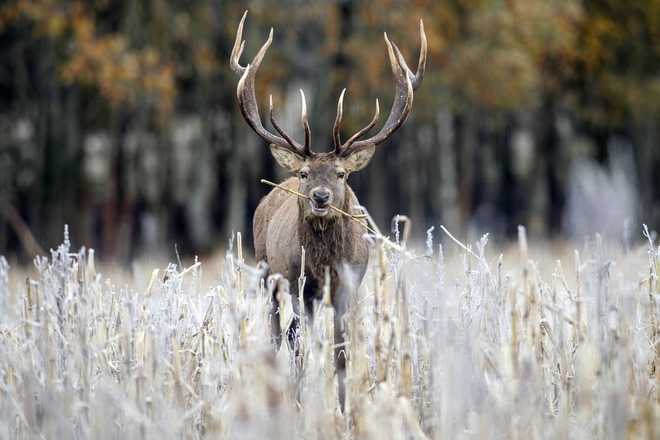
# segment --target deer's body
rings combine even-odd
[[[363,225],[345,216],[335,215],[328,219],[305,215],[305,205],[308,201],[279,189],[275,189],[262,199],[255,212],[253,226],[255,241],[255,255],[258,261],[266,261],[269,266],[269,274],[281,274],[290,282],[293,297],[296,298],[298,285],[297,280],[301,272],[301,247],[306,250],[305,267],[305,309],[309,312],[313,311],[313,299],[321,299],[326,267],[330,269],[330,285],[333,296],[333,306],[338,307],[337,300],[341,287],[340,271],[350,269],[353,281],[362,279],[366,270],[369,250],[363,235],[366,231]],[[355,215],[359,213],[355,208],[360,202],[347,184],[343,205],[337,207],[348,213]],[[300,183],[298,178],[292,177],[283,182],[281,186],[288,189],[299,191]],[[351,282],[343,290],[349,292]]]
[[[377,146],[404,124],[412,108],[413,92],[422,84],[426,58],[426,39],[421,21],[420,30],[422,45],[416,74],[410,71],[397,47],[385,37],[390,63],[396,86],[394,102],[388,119],[377,134],[366,139],[360,139],[376,124],[379,114],[378,100],[374,118],[369,124],[342,144],[340,136],[344,91],[340,97],[333,131],[334,151],[326,153],[316,153],[311,150],[311,137],[304,95],[302,93],[302,120],[305,136],[304,144],[297,143],[278,125],[273,116],[272,96],[270,103],[270,120],[278,135],[264,129],[258,109],[254,85],[256,73],[272,40],[272,29],[268,40],[250,64],[242,67],[238,61],[245,45],[241,40],[245,14],[240,22],[231,58],[231,68],[240,78],[237,90],[239,108],[248,125],[263,139],[270,144],[271,152],[280,167],[296,175],[283,183],[284,187],[302,194],[303,198],[276,188],[263,198],[256,210],[253,222],[256,258],[268,262],[270,274],[282,274],[289,282],[294,304],[298,303],[298,279],[301,273],[302,255],[301,247],[305,249],[305,285],[303,295],[306,311],[311,314],[314,309],[314,299],[321,299],[327,267],[330,277],[330,293],[335,312],[335,335],[337,372],[342,378],[345,373],[345,357],[338,354],[344,349],[341,320],[348,303],[348,296],[357,289],[365,273],[368,259],[368,246],[362,235],[366,232],[364,225],[336,212],[333,207],[354,215],[359,204],[355,195],[347,183],[348,174],[362,169],[369,163]],[[271,324],[276,337],[280,337],[279,319],[271,319]],[[339,380],[340,399],[343,403],[343,380]],[[273,298],[273,318],[277,313],[277,300]]]

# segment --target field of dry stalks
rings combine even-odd
[[[423,252],[413,252],[393,233],[392,242],[372,235],[371,266],[345,320],[347,364],[346,411],[340,412],[330,342],[333,309],[320,304],[313,325],[301,327],[297,360],[285,343],[278,352],[270,342],[268,311],[269,282],[260,282],[260,272],[243,260],[240,238],[235,239],[223,262],[205,270],[198,261],[184,268],[180,263],[154,270],[150,280],[112,280],[95,267],[93,250],[72,250],[66,230],[63,244],[47,258],[38,258],[29,278],[14,283],[7,261],[0,256],[0,439],[180,439],[184,438],[287,439],[293,438],[420,439],[655,439],[660,432],[658,301],[659,250],[652,234],[640,228],[638,246],[625,249],[594,236],[567,253],[548,246],[527,246],[523,228],[515,246],[493,250],[486,237],[467,248],[444,234],[442,248],[429,239]]]

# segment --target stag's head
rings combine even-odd
[[[317,153],[311,150],[311,137],[304,94],[301,89],[302,103],[302,123],[305,135],[304,144],[300,144],[289,136],[276,121],[273,114],[272,95],[270,99],[270,121],[278,134],[272,133],[264,128],[259,115],[254,84],[256,73],[268,48],[272,41],[273,32],[272,28],[268,39],[251,63],[246,66],[240,66],[239,59],[244,48],[242,33],[247,11],[240,22],[231,57],[231,68],[240,78],[237,90],[239,107],[244,119],[259,136],[270,144],[271,153],[279,165],[284,169],[297,175],[300,183],[299,192],[309,197],[309,200],[300,199],[301,208],[305,218],[324,218],[329,219],[336,215],[334,211],[329,209],[330,205],[345,208],[344,201],[347,185],[346,180],[350,173],[361,170],[369,163],[375,151],[376,146],[384,141],[403,125],[411,110],[414,91],[422,84],[426,60],[426,39],[422,22],[420,20],[421,48],[417,71],[414,75],[406,64],[397,46],[384,36],[395,81],[395,98],[390,114],[383,128],[375,135],[367,139],[360,139],[375,126],[379,116],[379,106],[377,100],[375,115],[370,123],[343,143],[340,137],[340,126],[342,118],[344,90],[339,98],[333,132],[334,148],[333,152]]]

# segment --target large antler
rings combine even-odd
[[[389,117],[380,132],[374,136],[363,140],[357,140],[374,126],[379,116],[379,110],[378,101],[376,101],[376,111],[373,120],[364,128],[350,138],[342,145],[340,139],[339,129],[343,111],[343,91],[338,102],[337,115],[333,130],[334,146],[334,152],[339,156],[345,157],[358,150],[382,143],[404,124],[411,110],[413,98],[413,92],[421,85],[425,70],[427,46],[427,42],[422,21],[420,21],[421,48],[417,71],[414,75],[407,65],[397,46],[387,38],[387,34],[384,34],[391,66],[396,83],[395,98]]]
[[[237,89],[237,94],[240,110],[243,117],[253,130],[263,139],[268,142],[290,150],[295,153],[304,156],[310,156],[314,153],[310,149],[311,141],[311,133],[308,122],[305,98],[301,89],[302,99],[302,119],[305,136],[305,144],[301,145],[295,141],[276,123],[273,113],[272,95],[270,99],[270,118],[271,122],[281,137],[270,132],[264,128],[260,118],[255,92],[254,83],[256,73],[265,54],[272,41],[273,35],[272,27],[268,39],[251,63],[244,67],[239,64],[239,60],[244,48],[244,42],[242,38],[243,25],[247,15],[247,10],[241,20],[238,28],[235,43],[232,51],[230,63],[231,68],[240,78]]]

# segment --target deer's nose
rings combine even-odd
[[[329,199],[330,195],[327,191],[317,190],[312,194],[312,198],[315,203],[322,204],[327,204]]]

